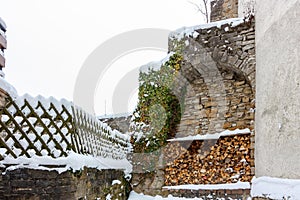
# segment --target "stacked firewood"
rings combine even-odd
[[[250,182],[252,178],[251,172],[251,168],[254,163],[250,156],[250,134],[246,135],[239,135],[226,137],[222,137],[218,140],[211,140],[184,142],[173,142],[169,144],[164,153],[166,162],[165,175],[165,185],[169,186],[172,185],[195,184],[214,184],[235,183],[239,181],[246,182]]]

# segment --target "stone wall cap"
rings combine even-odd
[[[190,27],[183,27],[174,31],[170,33],[169,38],[180,40],[186,36],[193,36],[195,39],[198,35],[199,34],[194,34],[196,30],[213,28],[214,27],[221,28],[223,24],[224,25],[227,24],[231,27],[235,27],[246,22],[244,18],[229,18],[231,19],[222,20],[205,24],[198,25]]]
[[[163,189],[172,190],[231,190],[246,189],[250,189],[251,187],[249,182],[238,182],[236,183],[218,184],[197,185],[188,185],[170,186],[164,186]]]
[[[170,142],[183,141],[205,140],[217,140],[221,137],[232,136],[248,134],[252,133],[250,132],[252,131],[248,128],[244,129],[226,130],[222,131],[224,132],[212,134],[200,135],[200,134],[193,136],[181,137],[167,140]]]
[[[125,112],[125,113],[109,114],[108,114],[97,116],[97,118],[101,120],[102,119],[111,119],[120,118],[124,118],[131,117],[132,115],[132,113],[130,112]]]

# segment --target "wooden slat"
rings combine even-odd
[[[50,103],[50,107],[46,107],[39,101],[33,106],[25,99],[23,103],[18,99],[18,104],[8,96],[6,106],[1,110],[1,114],[5,117],[5,121],[0,120],[0,148],[5,148],[6,150],[5,155],[10,155],[15,158],[22,155],[29,157],[32,155],[27,152],[29,150],[34,150],[34,155],[42,156],[42,151],[46,150],[47,154],[53,158],[67,156],[67,151],[70,150],[82,154],[89,154],[95,156],[101,156],[105,157],[109,156],[115,159],[122,159],[126,154],[126,150],[129,144],[121,139],[115,139],[109,136],[109,131],[98,123],[97,118],[93,119],[89,114],[71,105],[72,113],[64,106],[57,108],[54,103]],[[9,140],[13,140],[14,146],[11,148],[5,143]],[[26,142],[26,146],[23,147],[19,139]],[[120,148],[125,152],[120,155],[118,153]],[[52,141],[54,146],[53,149],[48,146]],[[47,135],[47,141],[44,141],[43,135]],[[14,152],[19,149],[21,154]],[[4,155],[0,155],[0,160],[3,159]],[[14,113],[10,113],[11,109],[16,111]],[[39,143],[40,147],[36,147],[37,143]],[[54,154],[53,150],[57,150],[56,154]],[[33,138],[29,137],[31,133]],[[59,135],[59,139],[55,138]],[[61,130],[66,129],[66,131]]]

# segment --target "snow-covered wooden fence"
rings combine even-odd
[[[41,96],[33,98],[27,94],[14,100],[9,97],[6,106],[0,110],[0,160],[4,159],[7,155],[16,158],[24,155],[29,158],[35,156],[50,156],[54,158],[65,157],[72,151],[81,154],[86,154],[108,158],[117,159],[121,159],[125,158],[127,153],[131,150],[130,138],[127,136],[111,128],[80,108],[65,100],[59,101],[51,97],[47,99]]]

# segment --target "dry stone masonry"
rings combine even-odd
[[[156,169],[151,173],[133,175],[133,189],[138,192],[143,191],[147,194],[154,194],[168,195],[168,190],[160,190],[164,186],[170,186],[192,184],[215,184],[243,182],[250,182],[254,174],[254,126],[255,104],[255,19],[232,19],[201,27],[181,30],[171,34],[169,40],[169,52],[175,52],[182,56],[181,65],[174,80],[174,84],[171,89],[175,96],[180,96],[181,92],[185,90],[184,100],[181,104],[181,120],[177,127],[176,134],[172,137],[176,140],[170,140],[156,159],[164,162],[152,166]],[[212,140],[180,141],[180,138],[185,138],[189,136],[205,136],[229,130],[249,130],[247,134],[227,136]],[[195,191],[191,193],[180,191],[169,191],[171,193],[178,196],[195,197],[195,194],[211,195],[212,191]],[[238,194],[239,199],[245,199],[250,195],[249,190],[241,190],[237,191],[228,191],[223,195]],[[220,190],[212,193],[220,193],[219,197],[223,197]],[[159,178],[163,175],[164,179]]]
[[[2,77],[2,68],[6,67],[5,66],[4,50],[7,48],[7,42],[5,33],[6,31],[6,25],[4,21],[0,18],[0,77]]]
[[[188,83],[187,95],[185,96],[184,109],[177,132],[177,137],[199,134],[209,134],[229,129],[232,130],[237,128],[242,129],[247,128],[254,129],[255,93],[255,38],[254,22],[247,22],[235,27],[228,25],[224,25],[220,28],[215,27],[207,29],[195,30],[200,35],[195,39],[189,37],[185,38],[189,45],[185,46],[183,52],[184,61],[181,67],[180,72]],[[176,44],[170,44],[171,50],[176,50]]]
[[[230,190],[226,189],[228,190],[172,190],[170,191],[169,189],[168,193],[174,196],[179,197],[185,197],[187,196],[191,198],[199,198],[211,200],[212,199],[221,199],[230,200],[234,199],[239,200],[247,200],[251,197],[249,196],[250,192],[250,189],[240,189]],[[267,200],[265,199],[256,199],[259,200]]]
[[[6,26],[3,20],[0,17],[0,79],[4,78],[4,73],[2,72],[2,68],[6,67],[5,66],[4,50],[7,48],[7,42],[5,34],[6,30]],[[7,92],[5,91],[0,87],[0,109],[2,109],[4,107],[6,100],[5,100],[7,96]],[[0,82],[2,81],[1,79]]]
[[[86,168],[80,171],[75,172],[67,171],[60,174],[55,171],[50,171],[27,169],[18,169],[11,171],[5,171],[5,169],[1,169],[0,182],[0,200],[8,200],[12,199],[17,200],[46,200],[44,199],[53,200],[73,200],[96,199],[105,200],[108,195],[113,199],[126,200],[128,196],[128,192],[130,191],[130,187],[123,177],[124,177],[124,172],[120,170],[99,170],[91,168]]]
[[[220,28],[216,27],[196,30],[197,34],[197,38],[189,37],[183,38],[184,43],[183,54],[184,60],[180,71],[187,80],[190,88],[187,92],[185,97],[184,108],[180,124],[178,126],[176,137],[183,137],[191,135],[201,135],[217,133],[226,130],[244,129],[249,128],[253,133],[243,136],[225,137],[213,142],[209,147],[206,153],[202,152],[204,147],[202,146],[208,141],[195,141],[191,143],[186,153],[179,155],[178,158],[168,164],[165,170],[165,184],[170,185],[193,184],[209,184],[232,183],[239,181],[250,182],[254,173],[254,122],[255,100],[255,21],[248,21],[234,27],[229,24],[224,24]],[[173,51],[176,50],[176,40],[175,43],[170,45]],[[172,152],[176,152],[174,148],[170,148]],[[172,146],[179,146],[175,142]],[[170,151],[166,155],[172,155]]]
[[[99,119],[101,121],[104,123],[108,124],[111,128],[119,131],[123,133],[125,133],[129,131],[129,128],[132,115],[128,113],[125,113],[125,114],[113,116],[108,116],[110,115],[104,116],[100,116]]]
[[[238,8],[239,10],[238,4],[238,0],[212,0],[211,3],[211,22],[217,21],[230,18],[238,17]]]

